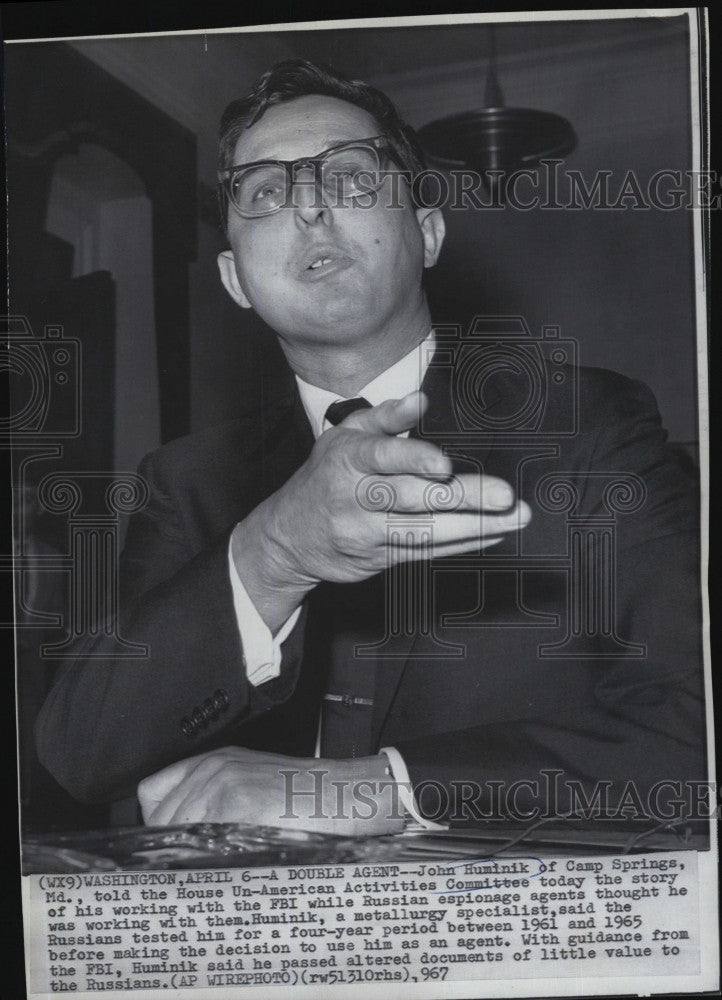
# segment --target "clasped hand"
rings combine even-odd
[[[396,784],[388,773],[388,761],[384,755],[342,760],[297,758],[232,746],[215,750],[174,763],[140,782],[138,795],[145,823],[152,826],[207,822],[235,822],[347,836],[374,836],[397,832],[403,828],[404,820]]]

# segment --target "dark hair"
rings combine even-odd
[[[362,108],[374,118],[380,131],[386,136],[400,165],[414,177],[425,169],[424,155],[413,129],[402,120],[390,99],[379,90],[361,81],[347,80],[329,66],[299,59],[280,62],[263,74],[251,91],[244,97],[232,101],[221,116],[219,148],[219,170],[225,170],[232,166],[235,147],[244,130],[256,123],[270,107],[305,96],[317,94],[337,98]]]

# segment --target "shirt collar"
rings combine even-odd
[[[393,365],[380,374],[355,394],[353,398],[362,396],[375,406],[389,399],[401,398],[420,389],[433,352],[430,348],[434,345],[434,331],[432,330],[424,340]],[[325,414],[330,404],[345,398],[333,392],[311,385],[296,375],[296,380],[304,409],[309,420],[315,438],[319,437],[330,425],[325,421]]]

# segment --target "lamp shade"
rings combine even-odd
[[[450,167],[469,167],[479,171],[500,170],[506,172],[537,163],[542,159],[566,156],[575,146],[577,138],[571,123],[561,116],[551,112],[522,108],[486,107],[449,116],[429,123],[418,130],[419,140],[430,158]]]

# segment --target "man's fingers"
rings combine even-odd
[[[146,825],[153,826],[163,826],[169,824],[180,804],[185,800],[187,793],[188,779],[184,778],[163,797],[147,810],[143,808],[143,815]]]
[[[203,789],[210,779],[222,765],[222,761],[214,757],[213,752],[208,754],[188,759],[166,769],[168,776],[163,772],[144,780],[139,787],[138,794],[143,807],[142,790],[143,784],[160,778],[164,778],[164,794],[155,800],[155,806],[143,811],[144,819],[148,825],[168,825],[187,796]],[[160,784],[155,784],[156,793],[161,789]],[[183,769],[179,768],[180,763],[187,766]]]
[[[169,816],[162,821],[156,820],[154,825],[171,825],[203,822],[206,818],[209,805],[209,791],[208,786],[199,789],[194,782],[184,782],[182,787],[192,786],[187,789],[187,793]]]
[[[448,543],[439,545],[433,545],[430,552],[430,558],[435,559],[464,555],[478,552],[479,548],[489,548],[503,541],[504,536],[495,536],[482,539],[474,539],[461,542]]]
[[[394,436],[416,427],[428,406],[428,400],[423,392],[417,390],[400,399],[386,401],[374,407],[356,411],[344,420],[342,426],[372,433]]]
[[[183,780],[197,762],[198,758],[189,758],[175,763],[141,780],[138,786],[137,793],[144,820],[148,824],[150,815],[158,806]]]
[[[424,475],[434,477],[445,477],[450,475],[452,470],[452,460],[443,454],[434,444],[426,441],[385,436],[363,434],[349,444],[353,446],[352,458],[353,464],[360,473],[387,475],[403,474]]]
[[[399,524],[397,535],[397,546],[404,561],[422,557],[427,554],[429,547],[437,547],[455,543],[470,543],[470,550],[482,540],[506,535],[524,528],[531,519],[531,508],[523,501],[518,501],[514,508],[508,513],[493,514],[473,512],[449,512],[438,515],[430,525],[425,519],[421,520],[418,526],[407,520]]]
[[[510,511],[515,501],[513,488],[501,478],[474,474],[454,475],[440,479],[407,474],[388,476],[369,474],[359,482],[356,495],[360,505],[363,509],[378,510],[380,504],[385,511],[400,513],[440,513],[458,511]]]
[[[364,432],[364,436],[352,444],[357,449],[354,464],[362,472],[390,474],[403,473],[437,476],[449,475],[452,470],[451,460],[441,452],[439,448],[430,442],[414,439],[404,439],[397,436],[416,427],[428,406],[428,400],[423,392],[417,391],[399,399],[386,401],[372,408],[358,410],[349,415],[342,423],[343,428]]]

